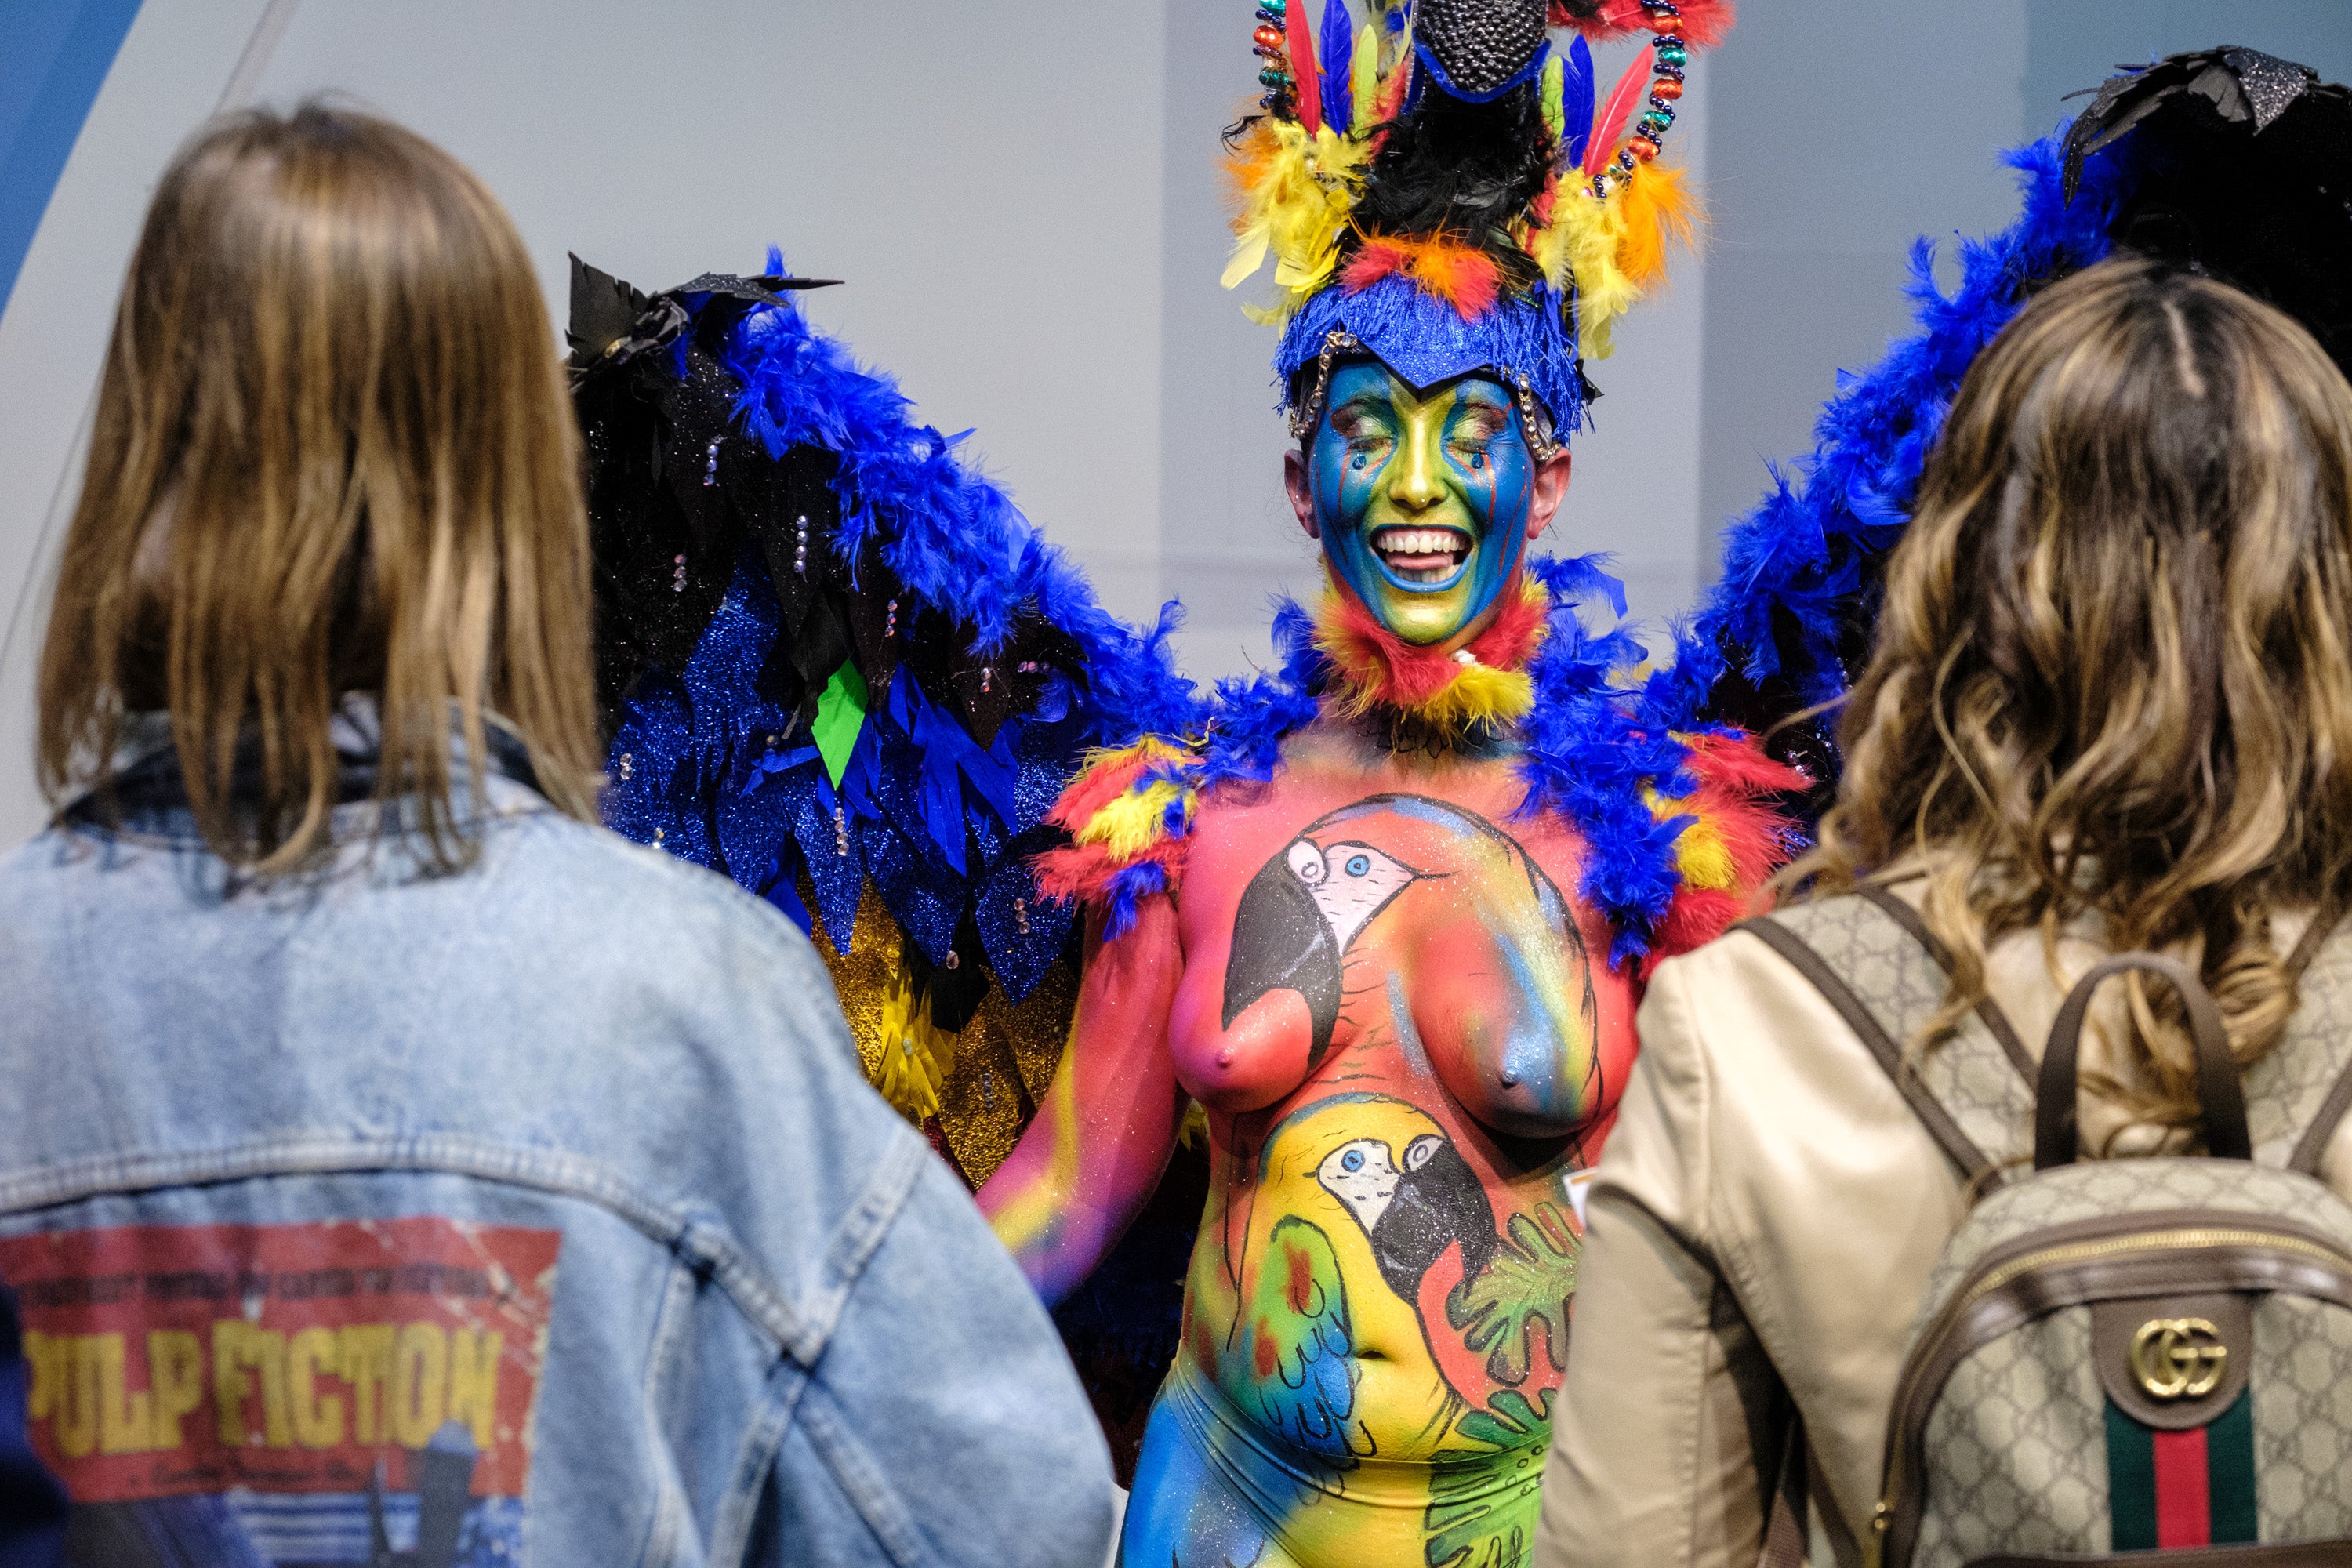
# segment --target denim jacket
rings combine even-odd
[[[77,1563],[617,1565],[621,1563],[1099,1564],[1115,1503],[1107,1448],[1048,1319],[957,1181],[864,1081],[824,968],[789,921],[719,877],[559,815],[530,789],[516,747],[498,747],[471,868],[431,876],[369,800],[366,714],[338,729],[348,773],[330,868],[262,886],[243,882],[203,846],[152,726],[106,815],[87,801],[0,862],[0,1276],[20,1294],[35,1446],[72,1490]]]

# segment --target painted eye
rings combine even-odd
[[[1343,1153],[1340,1163],[1342,1169],[1351,1173],[1360,1170],[1364,1163],[1364,1154],[1360,1149],[1349,1149]]]
[[[1363,470],[1368,465],[1369,458],[1367,454],[1359,452],[1350,458],[1350,468],[1355,470]]]
[[[1369,873],[1370,863],[1369,858],[1361,853],[1350,857],[1345,864],[1345,871],[1352,877],[1361,877]]]
[[[1472,455],[1469,467],[1475,470],[1483,469],[1486,465],[1486,456],[1484,452],[1478,452]]]

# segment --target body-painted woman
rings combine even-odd
[[[1244,140],[1259,189],[1353,180],[1353,222],[1305,240],[1279,211],[1260,213],[1291,277],[1306,278],[1280,357],[1300,442],[1285,476],[1301,525],[1320,542],[1329,587],[1314,620],[1285,613],[1286,668],[1226,693],[1200,734],[1147,741],[1098,760],[1055,808],[1075,842],[1045,861],[1043,885],[1090,904],[1091,946],[1071,1044],[1035,1123],[981,1196],[1001,1235],[1049,1300],[1082,1280],[1152,1192],[1192,1101],[1206,1109],[1213,1186],[1189,1268],[1182,1342],[1147,1432],[1120,1556],[1129,1564],[1501,1565],[1521,1560],[1568,1336],[1580,1234],[1577,1181],[1600,1150],[1635,1048],[1632,1024],[1646,961],[1720,930],[1778,852],[1774,821],[1752,797],[1794,782],[1735,736],[1659,733],[1612,684],[1637,648],[1585,634],[1571,600],[1606,581],[1582,562],[1528,562],[1528,547],[1561,505],[1586,389],[1573,339],[1575,290],[1622,301],[1632,287],[1618,248],[1633,189],[1656,207],[1658,172],[1633,153],[1594,195],[1562,126],[1582,49],[1545,69],[1542,6],[1422,3],[1413,32],[1356,50],[1358,115],[1291,79]],[[1467,148],[1444,191],[1427,191],[1433,147]],[[1534,37],[1515,62],[1486,47],[1532,15]],[[1441,212],[1445,232],[1417,231],[1383,212]],[[1535,157],[1523,143],[1531,104],[1547,140]],[[1411,110],[1402,98],[1416,68],[1432,76]]]

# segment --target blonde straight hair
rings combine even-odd
[[[40,782],[54,807],[110,784],[126,713],[165,709],[194,817],[214,850],[263,877],[312,863],[326,850],[340,773],[329,726],[347,692],[373,695],[382,719],[378,800],[405,798],[440,869],[470,860],[475,828],[454,805],[453,719],[478,802],[492,714],[521,738],[546,798],[572,816],[593,818],[598,762],[590,657],[590,565],[573,420],[543,303],[525,247],[500,205],[467,169],[420,136],[381,120],[311,102],[287,115],[251,111],[214,125],[185,148],[163,176],[128,272],[104,369],[87,474],[68,538],[39,675]]]
[[[2294,1011],[2296,989],[2271,932],[2273,911],[2336,903],[2352,847],[2352,387],[2308,334],[2282,313],[2221,284],[2131,259],[2106,262],[2053,286],[2031,304],[1971,367],[1922,479],[1913,521],[1889,563],[1877,645],[1843,721],[1849,763],[1817,849],[1786,872],[1788,885],[1831,892],[1906,861],[1929,869],[1923,914],[1955,957],[1955,983],[1931,1041],[1983,996],[1986,947],[2011,931],[2038,928],[2050,946],[2076,917],[2097,916],[2111,947],[2183,952],[2217,998],[2242,1063],[2270,1050]],[[2194,1067],[2176,1000],[2158,985],[2132,995],[2134,1083],[2095,1083],[2143,1123],[2181,1128],[2198,1119]]]

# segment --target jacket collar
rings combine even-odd
[[[110,787],[89,790],[58,812],[61,824],[180,841],[201,841],[167,712],[142,711],[124,716],[110,770]],[[370,694],[350,693],[330,721],[330,736],[338,763],[333,837],[337,841],[380,833],[387,825],[373,809],[381,760],[381,722],[375,699]],[[486,714],[487,773],[529,792],[536,805],[538,784],[526,745],[505,722]],[[260,748],[257,738],[243,738],[232,766],[231,801],[250,802],[260,795]],[[460,822],[471,815],[465,743],[452,710],[452,791]],[[489,791],[494,802],[502,792],[494,784]]]

